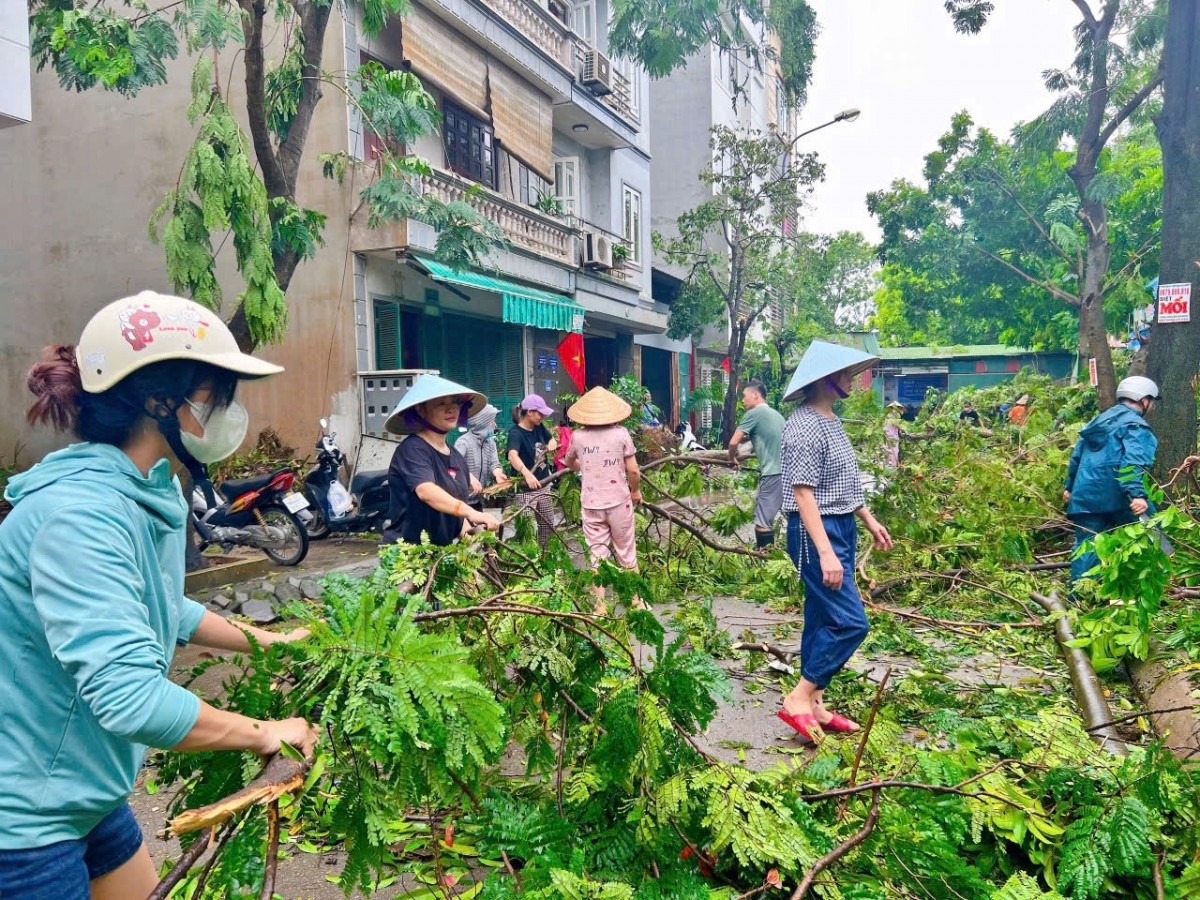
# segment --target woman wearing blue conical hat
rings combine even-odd
[[[824,690],[865,638],[869,628],[863,605],[853,578],[857,537],[856,518],[864,524],[879,550],[889,550],[893,544],[887,531],[867,509],[858,465],[849,439],[833,408],[836,401],[849,396],[853,378],[879,360],[861,351],[821,341],[812,342],[789,384],[784,400],[798,400],[802,403],[787,421],[782,438],[782,467],[785,511],[787,515],[787,548],[804,584],[804,620],[801,648],[801,681],[785,698],[779,717],[807,740],[821,740],[824,729],[849,732],[859,730],[857,723],[825,707]]]
[[[387,419],[384,427],[389,433],[407,435],[394,452],[388,478],[391,496],[389,523],[384,531],[384,542],[420,543],[424,534],[433,545],[444,546],[453,542],[473,525],[497,531],[500,523],[495,518],[471,508],[467,502],[473,491],[478,492],[482,487],[469,473],[466,459],[447,443],[447,435],[456,428],[464,427],[470,417],[484,408],[487,397],[471,389],[434,375],[425,374],[419,377]]]

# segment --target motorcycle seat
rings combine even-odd
[[[278,475],[286,470],[280,470],[267,474],[244,479],[227,480],[218,487],[218,493],[226,499],[231,501],[245,493],[265,487]]]
[[[360,495],[367,490],[386,480],[388,473],[387,469],[371,470],[357,472],[353,477],[350,489],[355,495]]]

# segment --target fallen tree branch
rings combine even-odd
[[[502,849],[501,853],[504,866],[511,878],[512,878],[518,894],[522,891],[521,881],[506,851]]]
[[[879,683],[877,691],[860,739],[855,755],[849,779],[849,785],[854,786],[865,749],[879,709],[886,686],[893,672],[893,667],[889,665]]]
[[[775,657],[785,663],[789,663],[798,654],[798,650],[789,650],[764,642],[734,642],[729,649],[736,651],[753,651],[765,653]]]
[[[1069,646],[1075,637],[1067,616],[1068,610],[1056,594],[1046,596],[1033,592],[1030,597],[1049,614],[1058,614],[1054,624],[1055,634],[1063,655],[1086,729],[1102,748],[1118,756],[1128,755],[1128,749],[1123,739],[1111,723],[1113,717],[1099,680],[1088,656],[1082,649]]]
[[[686,463],[702,465],[718,465],[734,469],[734,463],[730,462],[726,452],[713,450],[690,454],[669,456],[654,460],[640,466],[642,472],[659,467],[667,463]]]
[[[1159,709],[1144,710],[1132,713],[1085,729],[1088,733],[1101,728],[1117,725],[1140,718],[1179,712],[1187,712],[1197,710],[1197,704],[1191,704]]]
[[[183,879],[207,849],[212,839],[213,829],[209,828],[203,832],[179,859],[168,873],[159,883],[146,900],[166,900],[175,886]]]
[[[259,900],[272,900],[277,875],[278,855],[280,836],[280,820],[278,799],[269,802],[267,814],[268,818],[268,827],[267,850],[264,873],[264,878]]]
[[[1019,628],[1041,628],[1045,623],[1035,620],[1024,620],[1017,622],[996,622],[973,620],[945,620],[899,608],[867,601],[866,605],[871,609],[954,631],[961,631],[966,629]]]
[[[643,501],[642,506],[655,514],[672,522],[691,534],[707,546],[717,551],[733,553],[759,559],[767,559],[769,554],[750,550],[744,547],[722,544],[711,539],[700,529],[684,519],[649,501]]]
[[[1072,562],[1068,561],[1042,562],[1021,566],[1020,568],[1025,571],[1032,572],[1046,571],[1065,570],[1070,568]]]
[[[169,830],[173,835],[179,836],[216,825],[226,821],[239,812],[251,806],[269,804],[302,787],[311,763],[307,761],[294,760],[277,753],[270,758],[260,775],[245,787],[223,799],[199,808],[184,811],[170,822]]]
[[[854,835],[840,844],[820,859],[812,866],[791,896],[791,900],[802,900],[806,895],[819,874],[855,847],[864,842],[873,831],[879,818],[881,795],[881,790],[877,788],[873,790],[871,809],[861,829]]]

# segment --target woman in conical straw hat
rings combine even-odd
[[[470,417],[485,409],[486,396],[436,375],[426,374],[419,377],[390,414],[385,424],[388,433],[407,435],[394,452],[389,471],[390,506],[389,523],[384,532],[385,542],[420,543],[424,534],[433,545],[444,546],[456,540],[473,525],[495,531],[499,528],[498,520],[470,507],[467,502],[472,493],[482,490],[479,480],[470,475],[465,458],[447,443],[447,436],[452,430],[465,426]]]
[[[564,460],[566,466],[581,474],[581,500],[584,536],[594,565],[614,556],[621,568],[638,571],[634,510],[634,504],[641,504],[640,473],[631,436],[620,423],[632,414],[631,405],[603,387],[594,387],[568,409],[569,418],[578,426]],[[603,586],[597,586],[596,614],[606,614]],[[635,608],[645,608],[639,597],[634,603]]]
[[[853,578],[857,537],[856,518],[866,526],[878,550],[892,549],[891,536],[866,507],[861,476],[851,444],[833,409],[836,400],[848,397],[854,377],[874,364],[879,358],[851,348],[814,340],[806,352],[789,385],[784,399],[802,402],[786,423],[782,443],[785,510],[788,515],[788,550],[804,584],[804,620],[801,648],[801,680],[785,699],[779,717],[807,740],[821,740],[824,730],[858,731],[859,725],[825,707],[824,690],[865,638],[869,627],[863,605]]]
[[[183,595],[187,510],[176,474],[183,467],[204,479],[205,466],[235,453],[247,433],[249,414],[234,398],[241,382],[278,374],[280,367],[240,352],[233,334],[212,311],[184,298],[144,291],[98,309],[74,346],[54,345],[30,371],[27,385],[36,398],[27,418],[73,432],[80,440],[9,480],[6,496],[14,505],[0,532],[0,732],[0,896],[89,900],[146,897],[159,881],[128,800],[148,746],[186,751],[250,750],[269,757],[287,743],[309,754],[319,732],[302,718],[263,722],[211,706],[167,677],[178,643],[238,651],[303,638],[308,632],[275,633],[226,621]]]

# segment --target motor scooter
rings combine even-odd
[[[214,493],[210,483],[197,484],[193,490],[192,509],[195,530],[200,539],[202,551],[206,546],[245,546],[260,549],[278,565],[293,566],[301,562],[308,552],[309,540],[303,518],[310,503],[303,495],[294,491],[295,475],[290,469],[280,469],[269,474],[223,482]]]
[[[332,532],[381,532],[387,523],[390,496],[387,469],[354,472],[350,478],[348,487],[341,481],[341,470],[347,461],[336,440],[336,433],[329,433],[327,420],[323,418],[319,420],[321,431],[316,445],[317,455],[315,466],[305,477],[305,493],[311,505],[312,519],[307,525],[309,538],[322,539]]]

